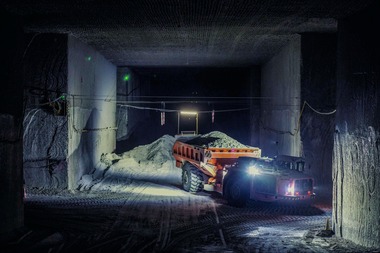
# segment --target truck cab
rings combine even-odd
[[[248,199],[269,202],[292,201],[303,202],[305,203],[316,197],[313,189],[314,185],[313,178],[304,173],[304,160],[299,157],[282,156],[273,158],[265,158],[240,157],[236,163],[230,167],[226,168],[227,172],[223,180],[223,194],[231,205],[238,206],[243,206]]]

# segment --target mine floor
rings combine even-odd
[[[330,231],[325,231],[331,221],[331,205],[318,200],[311,206],[305,206],[251,202],[244,208],[230,207],[219,194],[207,192],[192,194],[183,191],[179,187],[141,182],[127,193],[99,192],[57,192],[53,194],[48,192],[28,193],[25,199],[25,227],[2,239],[1,252],[71,252],[191,252],[375,252],[337,237]]]

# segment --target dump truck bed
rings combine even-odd
[[[188,140],[177,140],[173,146],[173,155],[175,158],[177,167],[181,168],[185,162],[189,162],[199,169],[205,174],[212,177],[215,177],[217,170],[222,169],[226,165],[231,165],[236,162],[238,158],[243,156],[248,157],[261,157],[261,149],[254,147],[210,147],[209,144],[214,142],[217,138],[211,137],[198,137]]]

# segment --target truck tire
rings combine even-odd
[[[197,169],[196,167],[189,163],[187,163],[183,166],[182,171],[182,185],[184,190],[193,193],[195,193],[203,190],[203,177],[202,172]]]
[[[229,205],[237,207],[241,207],[245,206],[247,201],[249,198],[249,184],[247,179],[241,178],[245,176],[244,175],[238,176],[240,175],[236,175],[228,179],[228,180],[225,185],[225,189],[224,193],[225,197],[228,202]]]

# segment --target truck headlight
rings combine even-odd
[[[249,173],[247,174],[254,175],[258,175],[262,173],[260,171],[257,167],[253,166],[249,166],[247,172]]]
[[[289,183],[287,189],[286,195],[292,195],[293,197],[294,193],[294,183]]]

